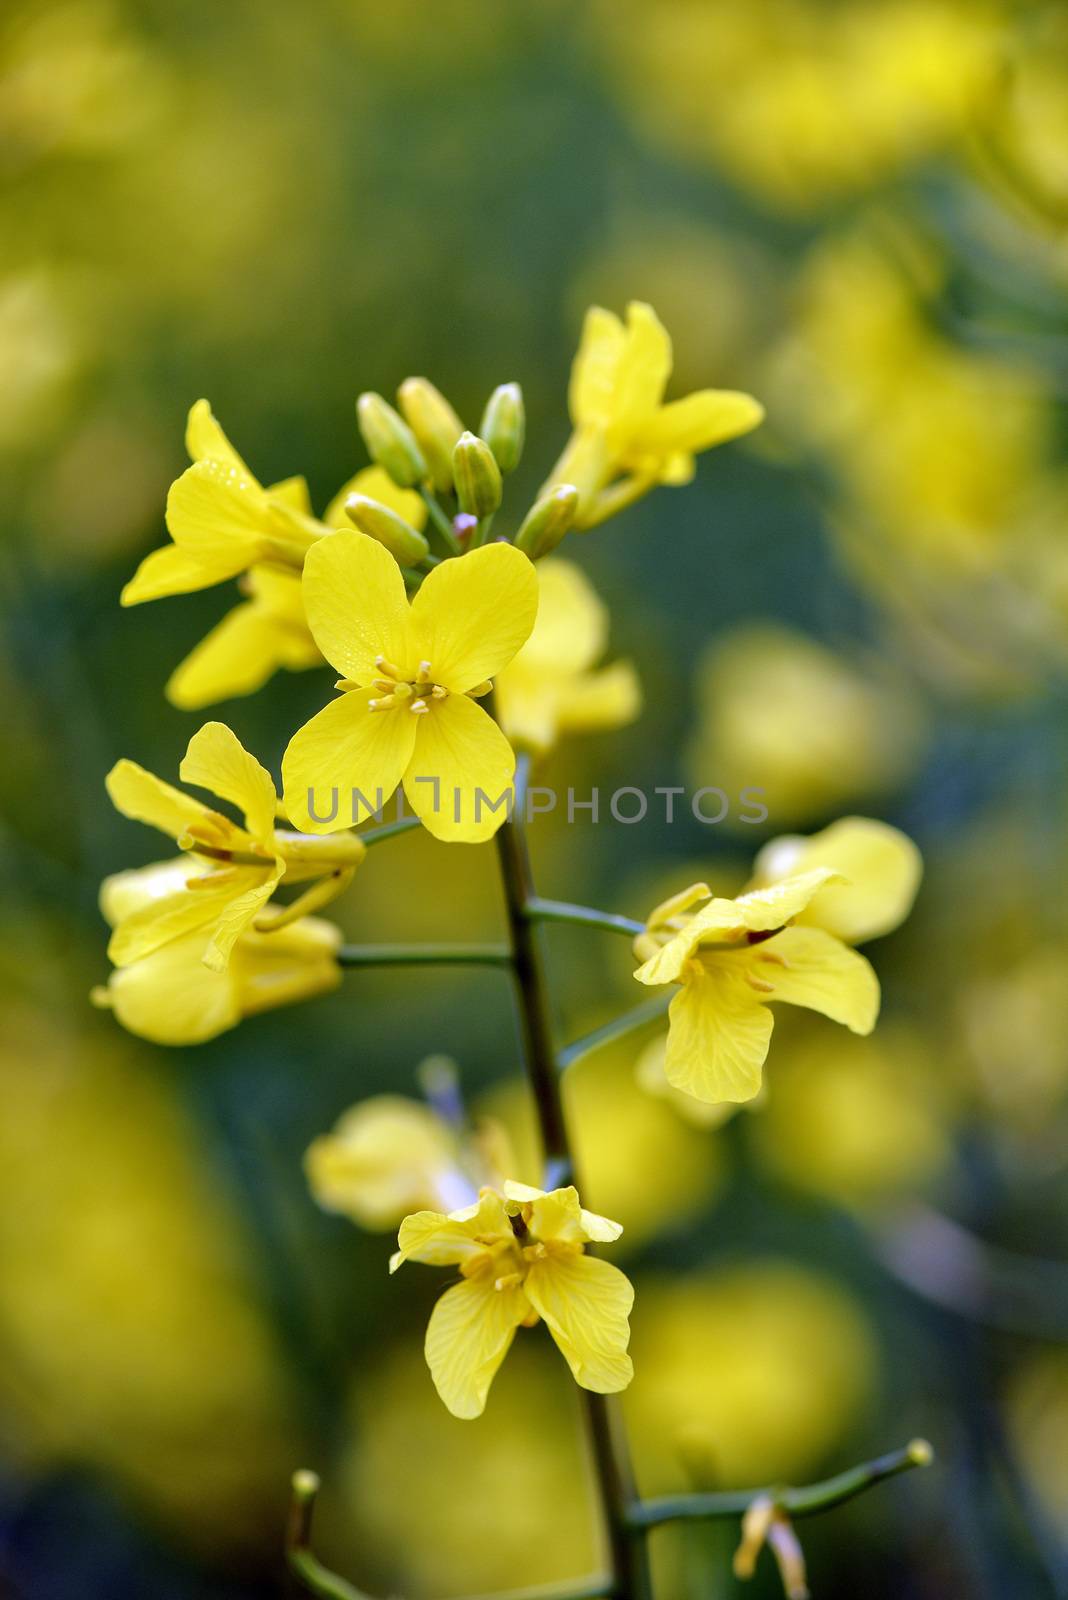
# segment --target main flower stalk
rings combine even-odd
[[[495,835],[512,952],[525,1067],[536,1109],[545,1162],[544,1186],[549,1189],[573,1182],[575,1174],[552,1031],[548,988],[540,945],[531,909],[537,903],[523,823],[526,760],[521,757],[516,771],[514,810]],[[652,1600],[653,1592],[647,1549],[643,1535],[630,1521],[629,1512],[638,1495],[617,1397],[581,1389],[598,1487],[608,1539],[614,1600]]]

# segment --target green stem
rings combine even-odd
[[[477,965],[497,967],[511,967],[512,955],[508,946],[497,944],[464,944],[450,945],[428,944],[376,945],[342,945],[337,952],[337,960],[342,967],[372,967],[418,965]]]
[[[470,540],[468,548],[472,549],[480,547],[488,542],[494,519],[496,513],[491,513],[479,522]]]
[[[404,816],[393,821],[376,827],[363,834],[357,834],[367,848],[396,836],[412,830],[421,826],[420,818],[413,816]]]
[[[642,1003],[587,1034],[581,1036],[557,1053],[557,1068],[562,1072],[573,1066],[581,1059],[605,1045],[636,1031],[664,1015],[673,996],[669,992]]]
[[[645,933],[645,924],[623,916],[584,906],[532,896],[525,905],[524,914],[529,920],[576,924],[594,927],[632,937]]]
[[[516,776],[516,804],[511,815],[499,828],[496,839],[518,998],[525,1064],[538,1118],[545,1159],[545,1187],[551,1188],[572,1182],[575,1174],[550,1023],[549,994],[541,951],[529,909],[536,902],[525,835],[520,820],[528,765],[522,757]],[[582,1389],[582,1394],[611,1559],[612,1582],[608,1593],[616,1600],[652,1600],[652,1583],[644,1532],[628,1524],[627,1512],[638,1496],[617,1399]]]
[[[798,1488],[771,1487],[716,1493],[704,1493],[657,1498],[631,1503],[627,1513],[628,1524],[633,1528],[647,1530],[673,1521],[741,1517],[755,1498],[766,1496],[791,1517],[797,1518],[825,1511],[844,1503],[877,1484],[908,1470],[929,1465],[933,1458],[932,1446],[920,1438],[903,1448],[857,1466],[820,1483]]]
[[[448,554],[455,555],[461,553],[461,547],[454,530],[451,520],[431,489],[423,485],[419,492],[426,506],[431,521]]]

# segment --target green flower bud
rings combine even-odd
[[[552,552],[573,525],[580,499],[579,492],[573,485],[565,484],[556,487],[537,501],[528,513],[515,538],[515,544],[533,561]]]
[[[428,543],[424,536],[390,508],[371,498],[360,494],[353,494],[345,502],[345,513],[359,530],[380,542],[403,567],[417,565],[428,553]]]
[[[457,495],[461,510],[477,517],[481,520],[495,512],[501,503],[502,489],[500,469],[492,451],[487,443],[466,430],[457,442],[453,454],[453,471]]]
[[[463,424],[447,400],[433,384],[423,377],[409,377],[398,389],[398,399],[401,411],[423,452],[429,467],[433,488],[440,493],[449,493],[453,487],[453,451],[463,431]]]
[[[521,458],[525,439],[525,412],[521,386],[517,383],[508,383],[497,387],[488,400],[481,422],[480,433],[490,447],[503,475],[515,470]]]
[[[399,414],[376,392],[364,392],[357,401],[358,425],[371,458],[382,466],[400,487],[411,488],[428,478],[428,467],[414,434]]]

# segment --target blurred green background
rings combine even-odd
[[[419,1348],[436,1281],[387,1279],[389,1241],[318,1210],[302,1176],[303,1150],[352,1103],[383,1090],[415,1094],[415,1066],[434,1050],[456,1057],[471,1104],[523,1119],[508,998],[499,975],[352,972],[329,1000],[259,1018],[199,1050],[159,1050],[129,1037],[86,996],[107,975],[99,880],[167,852],[109,807],[102,777],[124,755],[171,780],[198,719],[162,699],[168,673],[233,602],[218,590],[120,612],[120,586],[157,543],[189,405],[203,394],[263,483],[305,472],[317,508],[364,462],[352,401],[423,372],[472,420],[495,383],[523,383],[529,444],[509,502],[522,512],[567,437],[566,378],[585,305],[649,299],[675,339],[675,394],[706,385],[751,389],[769,406],[764,429],[701,460],[697,479],[566,545],[612,609],[612,652],[638,664],[646,707],[633,728],[560,745],[543,780],[567,787],[701,783],[767,789],[768,828],[534,824],[539,890],[641,916],[660,895],[699,875],[733,893],[761,839],[860,811],[907,828],[929,864],[913,919],[877,952],[885,1016],[871,1041],[780,1013],[763,1107],[701,1130],[635,1083],[636,1044],[594,1057],[571,1088],[590,1203],[625,1223],[639,1377],[626,1400],[644,1489],[804,1479],[926,1433],[940,1464],[803,1529],[818,1596],[1035,1598],[1068,1593],[1068,1329],[1065,643],[1068,636],[1068,19],[1062,7],[944,0],[530,0],[520,7],[480,0],[230,0],[8,0],[0,20],[0,505],[3,515],[3,1120],[0,1130],[0,1586],[32,1600],[246,1600],[278,1593],[288,1472],[304,1463],[323,1473],[322,1555],[372,1591],[436,1598],[579,1574],[598,1560],[574,1393],[541,1333],[522,1338],[478,1424],[453,1422],[435,1398]],[[492,852],[409,835],[374,852],[336,916],[353,939],[485,938],[499,926]],[[563,928],[550,934],[562,1037],[579,1033],[635,1000],[624,942]],[[311,671],[214,710],[274,772],[288,737],[324,699],[330,679]],[[730,1597],[730,1529],[657,1535],[665,1594]]]

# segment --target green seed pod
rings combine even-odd
[[[492,451],[487,443],[466,430],[457,442],[453,454],[453,471],[457,495],[461,510],[477,517],[481,520],[495,512],[501,503],[502,487],[500,470]]]
[[[382,466],[400,487],[411,488],[426,480],[429,474],[427,464],[414,434],[402,417],[376,392],[364,392],[357,401],[358,425],[371,458]]]
[[[550,553],[560,542],[573,525],[580,498],[578,489],[568,483],[556,487],[537,501],[528,513],[515,538],[515,544],[533,561]]]
[[[447,400],[433,384],[423,377],[409,377],[398,389],[398,401],[402,412],[426,458],[433,486],[438,493],[449,493],[453,487],[453,451],[463,431],[463,424]]]
[[[424,536],[388,507],[369,497],[354,493],[345,502],[345,513],[359,530],[380,542],[402,566],[415,566],[428,554],[428,543]]]
[[[521,387],[517,382],[498,386],[489,398],[481,422],[480,433],[490,447],[503,475],[514,470],[521,459],[525,438],[525,411]]]

